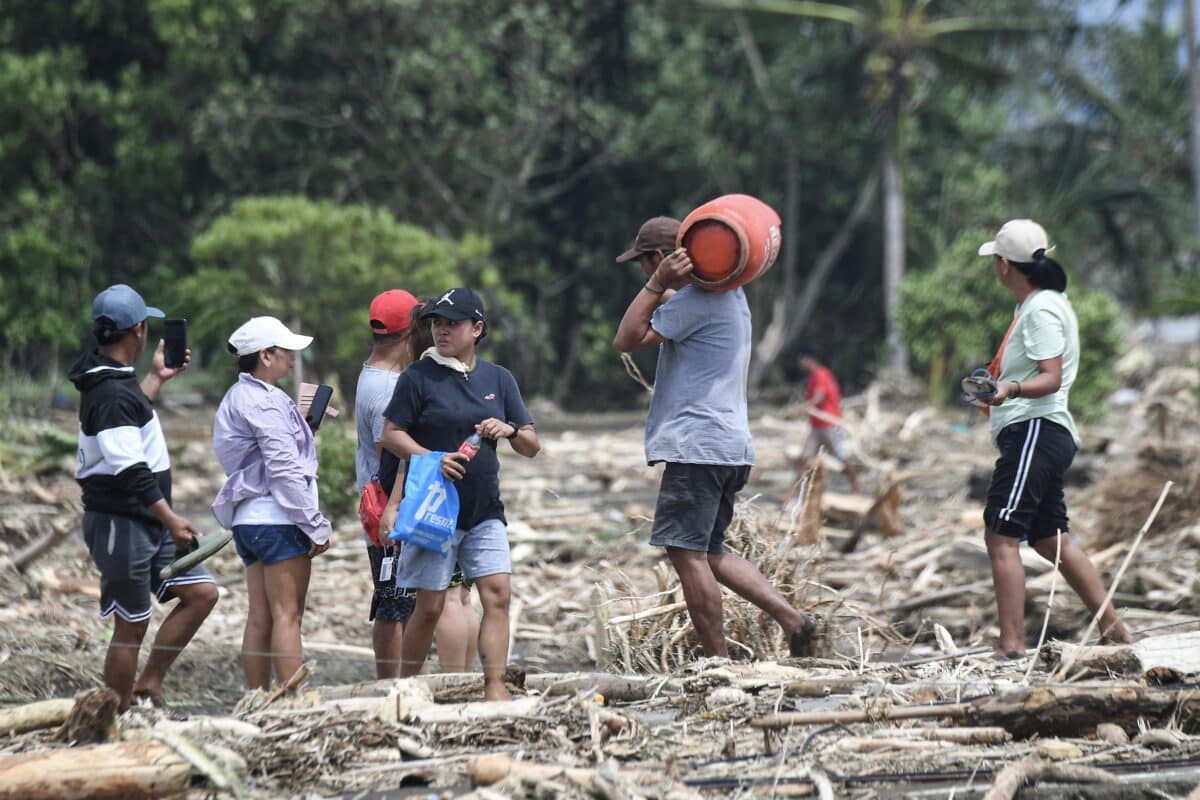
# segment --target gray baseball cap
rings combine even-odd
[[[117,331],[131,328],[149,317],[164,318],[165,314],[161,309],[147,305],[139,293],[126,284],[116,284],[105,289],[96,296],[93,303],[93,321],[105,316],[115,324]]]

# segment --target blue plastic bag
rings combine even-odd
[[[410,456],[404,489],[404,496],[400,504],[396,521],[388,537],[392,541],[400,540],[447,557],[454,539],[459,511],[459,499],[456,487],[442,475],[440,464],[444,451]]]

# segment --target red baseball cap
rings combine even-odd
[[[381,293],[372,300],[369,311],[370,325],[374,333],[387,334],[397,333],[408,330],[411,310],[420,303],[410,292],[400,289],[393,289]]]

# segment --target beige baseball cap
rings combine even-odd
[[[981,256],[999,256],[1018,263],[1029,263],[1035,261],[1035,253],[1039,249],[1049,253],[1054,249],[1049,246],[1046,232],[1041,225],[1030,219],[1015,219],[1007,222],[1001,227],[994,239],[981,245],[977,253]]]

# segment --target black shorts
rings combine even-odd
[[[1063,489],[1064,474],[1074,459],[1076,447],[1071,434],[1065,427],[1041,418],[1005,426],[996,439],[1000,454],[995,466],[983,518],[988,530],[1001,535],[1025,539],[1033,543],[1068,531],[1068,518]]]
[[[747,483],[752,468],[748,465],[716,465],[667,462],[658,495],[650,544],[661,547],[673,547],[719,555],[723,553],[724,533],[732,519],[736,495]]]
[[[398,557],[400,546],[391,546],[384,548],[367,545],[374,589],[368,618],[371,622],[377,619],[392,622],[405,622],[411,615],[415,606],[415,592],[396,586],[394,577],[395,573],[395,560],[393,564],[392,576],[381,582],[380,573],[384,557]]]
[[[374,588],[368,621],[379,619],[392,622],[404,622],[410,617],[415,607],[415,591],[396,586],[394,577],[396,562],[393,563],[393,577],[386,581],[379,580],[383,559],[388,556],[397,557],[400,551],[400,545],[395,545],[384,548],[367,545],[368,553]],[[450,588],[463,587],[469,590],[473,584],[456,565],[456,570],[451,579]]]
[[[197,565],[164,581],[160,577],[160,570],[175,559],[176,549],[173,538],[161,523],[102,512],[85,511],[82,522],[83,536],[92,558],[100,572],[100,614],[102,618],[115,613],[127,622],[136,623],[149,619],[151,612],[151,591],[163,603],[175,597],[174,587],[187,584],[214,582],[203,565]]]

